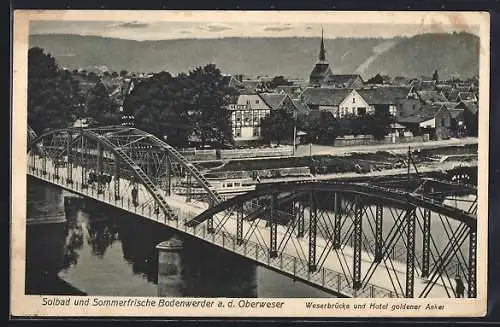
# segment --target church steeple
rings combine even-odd
[[[323,28],[322,30],[319,58],[310,74],[309,85],[313,87],[318,87],[322,85],[327,84],[330,77],[332,73],[330,66],[326,58],[326,53],[325,49],[323,33]]]
[[[322,28],[322,30],[321,41],[319,57],[319,61],[323,62],[326,61],[326,55],[324,43],[323,30]]]

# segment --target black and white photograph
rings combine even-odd
[[[175,310],[202,315],[280,316],[377,315],[479,315],[486,311],[487,213],[488,97],[489,16],[481,13],[425,12],[404,13],[346,12],[141,12],[55,11],[17,12],[19,27],[14,30],[14,72],[13,131],[13,194],[16,194],[12,219],[13,293],[30,300],[31,307],[19,306],[18,311],[27,314],[130,314],[175,315]]]

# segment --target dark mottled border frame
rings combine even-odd
[[[260,318],[240,320],[232,319],[195,319],[188,317],[172,319],[153,319],[172,325],[192,326],[221,325],[261,325],[280,324],[284,326],[312,324],[325,324],[340,323],[344,326],[371,324],[378,325],[391,323],[442,324],[487,325],[500,325],[500,193],[493,185],[500,186],[500,129],[495,127],[500,126],[500,89],[500,0],[443,0],[439,1],[429,0],[424,1],[366,0],[345,0],[341,1],[313,0],[264,1],[260,0],[228,0],[192,1],[184,0],[164,1],[144,0],[140,1],[128,0],[107,0],[103,1],[93,0],[52,0],[48,1],[32,0],[9,0],[9,85],[12,85],[12,25],[13,9],[87,9],[140,10],[182,9],[191,10],[361,10],[401,10],[418,11],[435,10],[464,11],[490,11],[491,48],[490,59],[490,123],[490,127],[489,182],[489,234],[488,305],[488,315],[483,318],[455,319],[450,318],[420,319],[405,320],[401,319],[388,321],[384,318],[370,319],[363,318],[341,319],[290,319],[280,318],[264,320]],[[53,319],[48,323],[63,322],[72,324],[85,322],[94,323],[101,321],[116,321],[119,317],[114,318],[100,319],[78,318]],[[8,123],[9,155],[12,156],[11,147],[11,103],[12,89],[9,87],[9,100]],[[10,320],[15,320],[19,323],[43,322],[38,318],[13,317],[9,315]],[[151,319],[122,319],[122,323],[145,323]],[[11,170],[9,170],[9,205],[12,200],[10,196]],[[4,231],[9,231],[8,219],[2,219],[7,225]],[[5,239],[9,240],[10,233]],[[3,293],[8,296],[8,292]]]

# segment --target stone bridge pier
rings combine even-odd
[[[26,217],[27,221],[26,232],[26,293],[43,294],[47,286],[57,280],[57,275],[63,265],[65,244],[66,237],[68,232],[64,208],[64,198],[62,194],[62,190],[44,183],[29,179],[27,185],[27,212]]]
[[[26,217],[27,225],[62,223],[66,222],[64,200],[63,191],[58,187],[36,181],[33,179],[29,179],[27,185],[27,206]]]
[[[257,297],[257,283],[256,266],[237,257],[233,254],[217,249],[207,248],[198,242],[189,241],[176,235],[156,245],[158,253],[158,274],[157,295],[163,297],[195,296],[214,297],[223,296],[228,294],[232,297]]]

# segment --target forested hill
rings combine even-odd
[[[30,46],[40,46],[55,57],[59,65],[69,68],[124,70],[142,72],[157,72],[162,70],[174,73],[183,72],[208,63],[214,63],[225,73],[241,73],[249,76],[264,75],[283,75],[289,77],[303,78],[307,77],[317,59],[319,48],[319,38],[252,38],[194,39],[147,41],[138,41],[90,36],[66,35],[31,35]],[[454,34],[425,34],[407,38],[380,39],[374,38],[347,38],[328,40],[325,43],[328,59],[333,68],[334,73],[344,74],[358,72],[366,79],[378,73],[394,76],[417,77],[423,75],[431,75],[434,70],[438,68],[441,79],[453,76],[466,78],[478,74],[479,60],[479,37],[465,33]]]

